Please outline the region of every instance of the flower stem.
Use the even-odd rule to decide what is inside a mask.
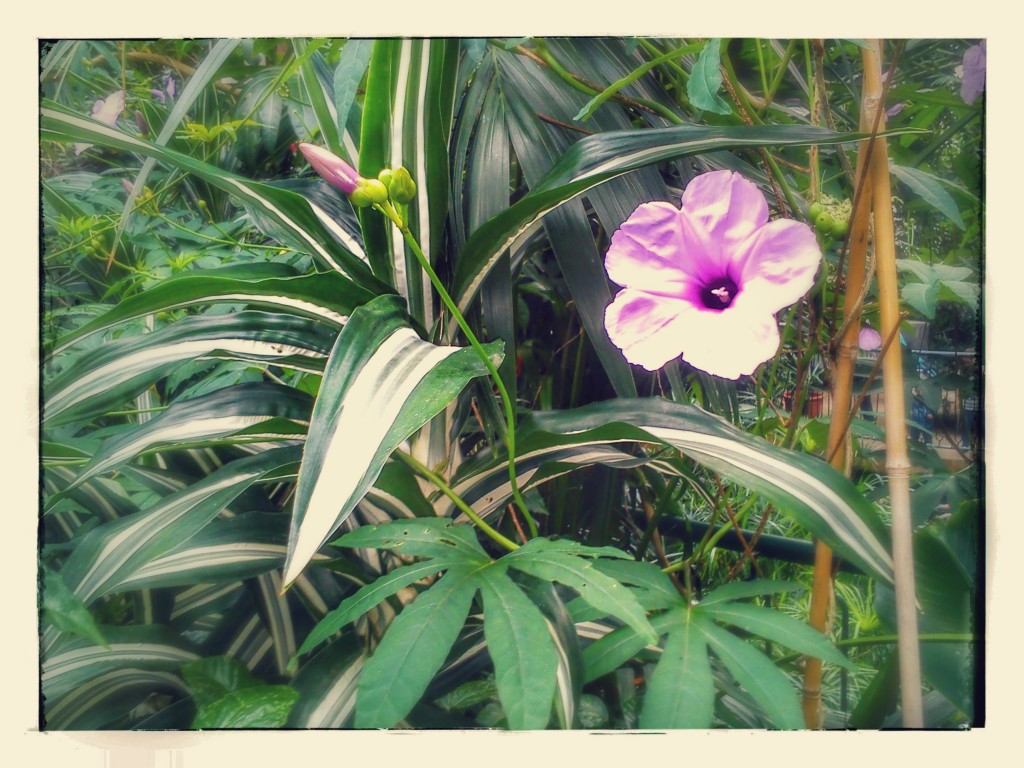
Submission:
[[[507,426],[506,445],[508,453],[510,486],[513,498],[526,520],[532,537],[539,535],[536,522],[528,509],[519,489],[515,469],[515,412],[506,388],[497,369],[462,315],[422,251],[406,222],[389,203],[373,205],[397,226],[418,261],[428,276],[441,299],[484,364],[497,388],[504,407]]]
[[[470,506],[462,499],[455,492],[442,478],[410,455],[396,450],[393,454],[415,471],[433,483],[454,503],[457,508],[469,517],[472,522],[489,537],[498,544],[509,551],[518,549],[519,545],[499,533],[474,512]]]

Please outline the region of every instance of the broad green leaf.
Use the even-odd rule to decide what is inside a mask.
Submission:
[[[784,729],[804,729],[803,716],[795,688],[784,674],[765,655],[731,633],[708,622],[699,622],[695,628],[706,637],[708,644],[739,684],[745,688],[766,713],[775,726]]]
[[[614,560],[603,558],[593,561],[601,572],[621,583],[633,585],[638,588],[637,597],[646,610],[656,610],[669,607],[679,603],[681,596],[669,577],[653,563],[633,560]]]
[[[510,727],[514,730],[537,730],[547,728],[556,686],[557,655],[544,616],[537,607],[501,569],[487,568],[480,572],[484,615],[484,632],[495,670],[498,693]]]
[[[439,558],[394,569],[386,574],[361,588],[353,595],[345,599],[339,606],[324,617],[309,634],[298,651],[298,656],[307,653],[329,638],[347,624],[357,619],[382,601],[410,585],[425,578],[452,567],[465,564],[464,560],[457,558],[444,559]]]
[[[465,568],[450,569],[443,577],[402,611],[391,625],[375,652],[365,664],[360,680],[355,723],[356,728],[389,728],[405,717],[422,696],[434,675],[443,664],[464,623],[477,587],[473,571]]]
[[[702,615],[727,624],[733,625],[753,634],[783,645],[793,650],[851,670],[856,671],[856,666],[832,646],[823,635],[806,623],[777,610],[746,604],[718,603],[711,605],[701,604],[697,609]]]
[[[957,206],[951,195],[945,190],[942,180],[933,175],[918,169],[894,164],[890,168],[892,175],[932,206],[948,218],[962,231],[966,228]]]
[[[714,38],[709,40],[699,55],[687,82],[687,94],[691,103],[695,108],[721,115],[731,114],[733,108],[718,95],[723,82],[720,66],[720,57],[721,39]]]
[[[277,226],[274,235],[301,252],[310,254],[331,268],[345,274],[362,287],[376,294],[389,291],[388,287],[374,278],[366,264],[355,255],[340,246],[329,233],[329,222],[323,221],[311,205],[300,195],[265,184],[247,180],[178,152],[161,147],[79,115],[54,102],[44,101],[40,114],[41,138],[45,140],[84,141],[149,156],[197,176],[238,198]]]
[[[656,642],[657,636],[647,619],[642,607],[629,590],[617,581],[606,576],[597,569],[593,562],[559,552],[538,551],[530,546],[532,542],[502,558],[501,562],[509,567],[522,571],[542,580],[561,583],[576,590],[581,598],[593,606],[627,623],[651,642]]]
[[[92,615],[80,597],[70,590],[59,573],[44,567],[44,575],[42,589],[42,620],[52,625],[62,632],[73,634],[99,645],[109,648],[108,644]]]
[[[356,102],[357,93],[365,75],[374,41],[362,39],[348,39],[342,49],[333,76],[333,92],[335,115],[339,126],[348,125],[349,116]],[[354,166],[358,166],[358,151],[356,147],[343,146],[340,155],[345,158]]]
[[[703,621],[698,617],[684,614],[668,635],[663,652],[653,673],[645,695],[640,718],[640,727],[656,729],[705,729],[711,726],[714,708],[714,682],[708,655],[707,642],[700,629]]]
[[[306,317],[340,328],[354,308],[370,300],[374,296],[337,272],[325,272],[298,276],[291,267],[272,262],[263,264],[224,267],[168,278],[140,294],[123,298],[103,315],[88,322],[58,340],[51,354],[57,354],[82,338],[110,329],[121,323],[154,313],[203,304],[241,303],[278,312]]]
[[[382,525],[362,526],[338,539],[333,545],[355,548],[376,548],[393,550],[403,555],[423,557],[458,558],[465,560],[467,565],[489,563],[490,559],[476,540],[475,530],[472,526],[456,524],[446,518],[426,518],[406,521],[396,521]]]
[[[230,692],[250,687],[264,685],[263,681],[253,676],[245,665],[230,656],[212,656],[195,660],[182,666],[181,672],[192,693],[193,698],[199,707],[210,704],[222,698]]]
[[[467,242],[456,270],[454,298],[463,312],[475,297],[483,280],[494,266],[502,253],[528,228],[548,212],[597,185],[633,170],[669,159],[723,150],[764,146],[789,146],[844,143],[858,140],[862,135],[852,133],[840,134],[811,126],[789,126],[725,127],[687,126],[650,130],[605,132],[579,140],[526,196],[476,230]]]
[[[299,425],[308,423],[312,402],[309,396],[293,388],[264,382],[255,382],[221,389],[187,401],[176,402],[162,413],[121,437],[107,440],[80,473],[72,488],[94,476],[108,471],[156,446],[179,446],[223,436],[243,433],[251,438],[269,439],[274,436],[301,437],[304,432]],[[287,423],[296,425],[288,430]]]
[[[657,653],[660,649],[650,644],[647,639],[637,634],[631,626],[624,626],[615,629],[594,641],[584,649],[583,654],[586,671],[586,681],[590,682],[617,669],[646,649]],[[659,636],[669,631],[680,622],[678,611],[670,611],[652,617],[651,624]]]
[[[311,47],[303,39],[293,39],[292,44],[301,62],[299,70],[306,94],[315,117],[319,135],[330,151],[339,156],[346,156],[342,143],[340,127],[344,127],[344,121],[339,121],[333,91],[333,76],[330,83],[318,75],[319,65],[326,69],[326,65],[321,54],[314,49],[326,41],[318,40]]]
[[[277,729],[283,727],[287,721],[290,712],[299,698],[299,693],[291,687],[283,685],[262,685],[233,691],[217,701],[201,706],[191,726],[196,729]]]
[[[347,517],[375,480],[389,456],[401,443],[450,403],[471,379],[487,372],[474,350],[438,346],[422,341],[410,327],[398,297],[384,295],[355,311],[338,338],[324,372],[324,380],[312,416],[296,493],[285,575],[286,584],[294,579],[320,546]],[[487,350],[492,355],[498,352],[496,344]]]

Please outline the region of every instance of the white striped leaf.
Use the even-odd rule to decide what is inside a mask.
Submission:
[[[171,672],[177,671],[181,665],[199,658],[198,654],[187,646],[178,635],[161,626],[103,627],[109,646],[103,647],[78,639],[63,643],[43,659],[41,665],[41,677],[42,693],[50,707],[69,692],[105,673],[124,667]]]
[[[80,115],[52,101],[45,101],[40,111],[40,134],[42,139],[60,141],[87,141],[97,145],[120,149],[151,157],[193,174],[236,197],[257,214],[256,219],[273,221],[275,230],[267,233],[303,253],[308,253],[325,265],[346,275],[355,282],[375,294],[388,291],[387,286],[374,278],[364,261],[340,245],[323,225],[311,206],[301,195],[266,184],[247,180],[183,154],[129,135]]]
[[[379,474],[389,455],[405,440],[452,401],[472,378],[486,374],[486,368],[473,350],[437,346],[421,340],[409,326],[399,298],[384,295],[356,310],[339,336],[326,367],[323,382],[313,411],[296,493],[284,583],[289,584],[361,500]],[[492,357],[500,354],[500,343],[487,348]]]
[[[71,489],[96,475],[107,472],[143,452],[159,446],[180,447],[229,435],[243,435],[246,439],[303,438],[312,407],[312,397],[294,388],[266,382],[252,382],[224,388],[190,400],[176,402],[159,415],[119,437],[106,440],[73,482]]]
[[[349,639],[336,641],[319,653],[301,668],[291,684],[300,694],[299,700],[290,714],[287,727],[294,728],[335,728],[351,727],[351,720],[355,710],[359,678],[367,657],[358,643]]]
[[[416,198],[409,204],[409,226],[429,261],[434,262],[442,239],[449,198],[449,174],[448,149],[456,91],[454,84],[458,61],[459,42],[453,39],[407,39],[374,41],[363,106],[363,124],[360,144],[359,171],[365,177],[376,177],[382,168],[405,166],[417,184]],[[399,231],[375,212],[365,210],[361,216],[370,260],[391,276],[398,291],[408,301],[411,315],[425,328],[430,329],[434,322],[432,287],[428,277],[408,250]]]
[[[313,372],[321,372],[332,340],[330,332],[312,320],[260,312],[247,311],[228,315],[189,317],[156,332],[118,340],[85,354],[48,384],[42,419],[50,427],[98,414],[111,407],[115,407],[143,391],[184,361],[207,357],[217,357],[273,364]]]
[[[239,495],[251,485],[275,470],[294,463],[298,457],[297,448],[280,448],[255,456],[231,462],[197,483],[164,498],[152,508],[131,516],[106,523],[91,531],[80,543],[61,569],[61,574],[68,585],[87,604],[116,588],[118,584],[130,578],[144,565],[169,552],[199,532]]]
[[[531,445],[539,452],[555,452],[557,446],[590,451],[596,446],[636,442],[672,447],[728,478],[760,494],[861,569],[891,583],[893,578],[892,561],[884,542],[887,533],[872,506],[848,479],[817,457],[786,450],[745,433],[733,425],[698,408],[657,398],[631,399],[621,398],[569,411],[536,413],[525,419],[520,440],[524,448],[517,461],[531,458]],[[484,468],[481,461],[461,473],[454,487],[472,497],[473,474],[490,484],[508,465],[498,461]],[[505,504],[509,497],[504,486],[489,493],[488,504]]]
[[[299,275],[291,267],[273,262],[256,264],[222,267],[168,278],[140,294],[123,298],[106,312],[59,339],[49,355],[57,354],[83,338],[112,328],[122,323],[154,313],[198,305],[224,303],[243,304],[313,319],[341,329],[353,309],[373,298],[373,294],[358,286],[336,271]]]
[[[52,730],[95,730],[103,728],[126,716],[147,698],[159,693],[166,693],[179,696],[188,695],[188,688],[177,674],[167,672],[129,667],[121,667],[99,676],[72,690],[44,712],[46,728]]]

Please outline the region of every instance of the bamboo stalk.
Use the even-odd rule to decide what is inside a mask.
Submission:
[[[883,380],[885,409],[886,463],[892,512],[892,530],[901,697],[904,728],[923,728],[923,714],[912,533],[909,480],[911,466],[907,449],[906,414],[901,344],[893,343],[885,354],[883,361]],[[874,222],[874,241],[882,337],[897,332],[900,316],[894,229],[887,149],[885,139],[874,138],[870,161]],[[884,106],[880,97],[882,89],[881,40],[875,40],[862,50],[865,98],[869,111],[876,114],[880,129],[884,129]]]
[[[853,374],[859,348],[861,295],[866,277],[866,257],[871,211],[871,189],[868,163],[870,142],[865,140],[859,148],[855,178],[856,192],[849,230],[849,252],[845,288],[843,313],[845,329],[837,347],[837,359],[832,381],[832,417],[829,427],[827,449],[832,465],[849,476],[847,443],[848,423],[853,418],[852,399]],[[821,541],[816,541],[815,560],[809,619],[811,626],[826,635],[830,630],[829,609],[833,601],[832,574],[832,550]],[[805,724],[810,728],[821,728],[823,724],[821,697],[822,663],[820,659],[809,657],[805,668],[802,699]],[[870,131],[866,110],[862,105],[860,125],[862,131]]]

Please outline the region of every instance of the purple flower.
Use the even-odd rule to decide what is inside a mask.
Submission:
[[[118,119],[125,108],[125,94],[122,89],[109,94],[105,99],[99,99],[95,101],[90,113],[91,118],[112,127],[116,127]],[[93,145],[88,143],[76,143],[73,148],[76,155],[81,154]]]
[[[610,280],[624,287],[606,310],[605,325],[610,337],[630,362],[654,371],[680,354],[688,363],[711,374],[732,379],[749,373],[776,353],[780,339],[774,313],[798,300],[812,285],[822,255],[814,233],[807,225],[791,220],[768,221],[768,205],[755,184],[730,171],[717,171],[694,178],[683,193],[681,210],[666,202],[642,203],[614,234],[605,262]]]
[[[963,81],[960,93],[961,97],[966,104],[971,105],[985,88],[986,70],[986,41],[982,40],[978,45],[971,46],[964,53],[962,68],[962,75]]]
[[[877,330],[865,326],[860,330],[859,337],[859,346],[862,351],[874,351],[880,349],[882,345],[882,338],[880,334]]]
[[[300,143],[299,148],[312,167],[322,178],[348,196],[355,190],[362,178],[348,163],[328,150],[310,143]]]

